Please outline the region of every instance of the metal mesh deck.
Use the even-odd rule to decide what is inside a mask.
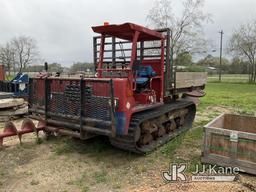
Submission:
[[[109,80],[89,80],[87,79],[83,80],[75,79],[77,80],[61,79],[32,79],[30,85],[30,104],[32,109],[44,109],[45,103],[47,106],[47,113],[52,114],[63,116],[72,116],[76,118],[82,117],[91,118],[107,121],[111,121],[111,98],[113,93],[111,93],[111,84]],[[45,93],[47,93],[47,97],[45,97]]]

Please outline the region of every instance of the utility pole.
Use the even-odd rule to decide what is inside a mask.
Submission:
[[[219,32],[221,36],[220,39],[220,58],[219,73],[219,82],[221,82],[222,70],[222,47],[223,35],[224,33],[222,29],[220,32]]]

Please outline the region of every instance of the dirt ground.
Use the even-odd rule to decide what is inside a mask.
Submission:
[[[163,155],[164,148],[163,147],[149,154],[142,156],[137,155],[117,149],[111,146],[107,138],[101,137],[93,138],[87,141],[82,141],[64,137],[54,137],[47,140],[43,134],[40,134],[40,140],[36,142],[35,135],[29,134],[22,139],[23,143],[20,147],[17,138],[12,138],[5,142],[5,147],[0,150],[0,191],[20,191],[25,192],[29,191],[46,192],[66,192],[105,191],[157,191],[161,192],[170,191],[175,191],[179,192],[184,191],[192,192],[197,191],[212,191],[216,192],[233,191],[237,192],[256,191],[256,177],[251,175],[244,174],[240,174],[238,181],[232,182],[199,182],[177,183],[165,183],[161,176],[162,171],[167,171],[171,162],[175,159],[180,159],[189,161],[195,157],[200,160],[202,140],[185,140],[175,148],[175,157],[171,157]],[[213,107],[208,111],[212,111],[210,115],[208,112],[198,112],[194,126],[189,132],[191,132],[201,127],[203,123],[211,119],[211,117],[230,110],[229,108],[221,107]],[[16,123],[20,124],[21,120]]]

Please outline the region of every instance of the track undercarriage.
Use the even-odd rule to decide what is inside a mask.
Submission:
[[[194,103],[187,101],[180,101],[174,103],[166,104],[163,106],[155,109],[134,114],[132,118],[127,136],[121,136],[110,139],[112,145],[119,148],[137,153],[144,153],[149,152],[164,144],[188,129],[191,128],[195,115],[196,111]]]

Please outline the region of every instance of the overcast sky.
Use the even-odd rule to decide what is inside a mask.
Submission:
[[[68,66],[77,61],[92,61],[92,41],[93,33],[90,26],[101,25],[105,21],[115,24],[126,22],[133,22],[138,24],[145,25],[148,12],[153,5],[153,1],[147,0],[69,0],[0,0],[0,44],[3,44],[15,36],[24,35],[30,36],[36,40],[41,54],[41,58],[49,62],[58,62]],[[218,30],[224,29],[224,41],[229,38],[233,29],[239,26],[239,24],[244,23],[256,18],[256,0],[206,0],[204,11],[212,14],[213,23],[206,24],[204,28],[206,38],[214,41],[217,49],[219,45],[219,37]],[[180,0],[173,0],[173,10],[179,11],[180,7]]]

